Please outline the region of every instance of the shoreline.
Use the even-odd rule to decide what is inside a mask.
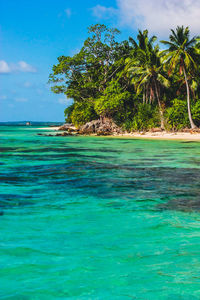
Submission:
[[[159,140],[172,140],[176,141],[180,140],[191,141],[199,141],[200,143],[200,133],[195,134],[179,132],[175,133],[167,132],[160,133],[162,132],[157,133],[145,132],[147,133],[142,133],[134,132],[136,133],[131,133],[115,135],[111,135],[110,137],[118,137],[131,138],[140,139]]]
[[[61,126],[55,126],[53,127],[44,127],[41,128],[39,127],[35,129],[44,130],[49,130],[58,131],[60,127]]]
[[[200,133],[171,132],[141,132],[143,133],[137,132],[132,133],[117,134],[109,135],[102,135],[98,137],[103,137],[122,138],[128,138],[147,139],[166,140],[177,140],[196,141],[200,141]],[[55,131],[59,131],[59,126],[54,126],[56,127],[49,127],[37,128],[40,130]],[[94,134],[95,135],[79,135],[82,136],[98,136]]]

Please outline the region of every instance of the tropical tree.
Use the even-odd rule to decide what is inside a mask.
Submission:
[[[169,37],[169,41],[160,41],[169,48],[161,52],[162,61],[168,70],[169,76],[173,72],[179,71],[180,75],[183,73],[186,87],[187,95],[187,101],[188,115],[190,123],[192,129],[197,128],[193,121],[191,113],[190,100],[190,89],[188,79],[188,74],[193,73],[194,70],[197,69],[197,58],[198,54],[195,48],[197,41],[197,37],[190,38],[190,32],[188,27],[184,28],[184,26],[178,26],[175,31],[171,29],[171,33]]]
[[[97,24],[89,27],[89,37],[86,39],[80,52],[71,57],[69,56],[62,56],[58,57],[58,64],[54,65],[52,74],[49,77],[49,82],[53,85],[51,90],[55,93],[64,93],[68,98],[73,99],[74,102],[69,109],[65,110],[66,119],[80,125],[84,122],[100,117],[101,120],[104,121],[105,116],[112,116],[119,111],[116,107],[126,106],[126,102],[130,102],[130,98],[126,93],[130,86],[129,79],[124,71],[125,61],[133,47],[127,41],[117,42],[116,37],[120,32],[114,28],[109,28],[102,24]],[[81,109],[84,116],[80,116]]]
[[[112,80],[105,90],[100,98],[96,99],[94,108],[97,114],[103,117],[112,119],[115,113],[119,111],[123,114],[123,108],[125,103],[130,99],[131,95],[128,91],[124,91],[121,86],[117,80]]]
[[[73,103],[65,109],[66,122],[71,122],[78,126],[98,118],[103,122],[109,118],[125,129],[130,130],[146,130],[160,125],[162,129],[168,124],[168,128],[179,129],[190,126],[195,129],[195,125],[200,126],[200,55],[200,38],[196,37],[190,38],[190,33],[188,27],[177,27],[176,30],[171,30],[169,41],[161,41],[167,46],[165,51],[160,51],[156,41],[156,36],[148,37],[148,30],[138,32],[137,39],[130,38],[120,43],[116,38],[119,33],[117,29],[109,28],[102,24],[97,24],[89,28],[89,35],[83,44],[81,50],[73,56],[60,56],[56,65],[53,66],[49,81],[52,85],[52,91],[57,94],[62,93],[68,98],[72,99]]]
[[[156,99],[158,104],[160,114],[161,128],[164,129],[164,118],[161,97],[161,91],[163,87],[169,87],[169,82],[164,73],[162,67],[159,56],[159,49],[158,45],[154,46],[154,42],[156,41],[156,37],[148,38],[148,32],[146,29],[142,34],[140,30],[137,39],[138,39],[138,43],[132,39],[131,41],[133,45],[135,45],[132,57],[126,60],[127,66],[127,70],[131,78],[136,90],[136,93],[139,94],[143,91],[143,102],[148,102],[152,103]]]

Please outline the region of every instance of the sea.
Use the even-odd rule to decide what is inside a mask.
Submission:
[[[41,124],[32,126],[19,126],[13,125],[5,126],[1,124],[0,129],[0,299],[13,300],[51,300],[55,299],[92,300],[195,300],[200,299],[200,143],[195,141],[171,141],[125,138],[73,136],[62,137],[48,136],[49,132],[42,129]]]

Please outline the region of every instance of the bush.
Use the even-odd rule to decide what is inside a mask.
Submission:
[[[167,109],[165,114],[166,120],[168,124],[169,129],[178,130],[188,127],[190,127],[190,125],[188,117],[187,103],[186,100],[174,99],[172,103],[172,106]]]
[[[124,129],[128,131],[148,130],[152,128],[158,127],[160,126],[160,122],[158,109],[149,104],[138,104],[136,112],[132,120],[127,120],[124,124]]]
[[[78,127],[79,126],[84,125],[84,124],[93,120],[98,119],[98,117],[94,110],[93,104],[89,102],[78,102],[74,104],[74,107],[72,112],[70,116],[71,120],[74,125]]]
[[[73,102],[73,104],[69,106],[64,110],[65,120],[67,123],[72,123],[72,117],[71,119],[72,113],[74,109],[75,104]]]
[[[124,102],[132,96],[129,92],[124,92],[118,82],[112,81],[109,85],[104,91],[102,95],[102,96],[95,100],[95,105],[94,105],[96,113],[99,115],[110,117],[113,117],[117,112],[122,110],[123,108]]]
[[[195,126],[196,124],[199,128],[200,124],[200,100],[198,99],[192,106],[191,110],[193,119],[195,123]]]

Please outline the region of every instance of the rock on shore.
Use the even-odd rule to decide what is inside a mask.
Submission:
[[[78,129],[72,124],[65,124],[58,128],[60,129],[57,130],[64,131],[61,136],[65,135],[69,135],[73,134],[74,135],[79,134],[84,135],[88,135],[92,134],[100,136],[101,135],[113,135],[122,133],[122,132],[121,128],[116,125],[111,119],[106,119],[102,120],[94,120],[85,124],[79,128]],[[56,135],[60,135],[62,134],[58,134]]]
[[[58,128],[58,130],[63,131],[67,131],[71,133],[72,132],[77,132],[77,129],[73,124],[67,123]]]
[[[121,128],[116,125],[112,120],[108,119],[104,120],[94,120],[90,122],[87,123],[80,128],[79,133],[82,134],[95,134],[99,136],[100,135],[110,135],[122,133],[122,132]]]

